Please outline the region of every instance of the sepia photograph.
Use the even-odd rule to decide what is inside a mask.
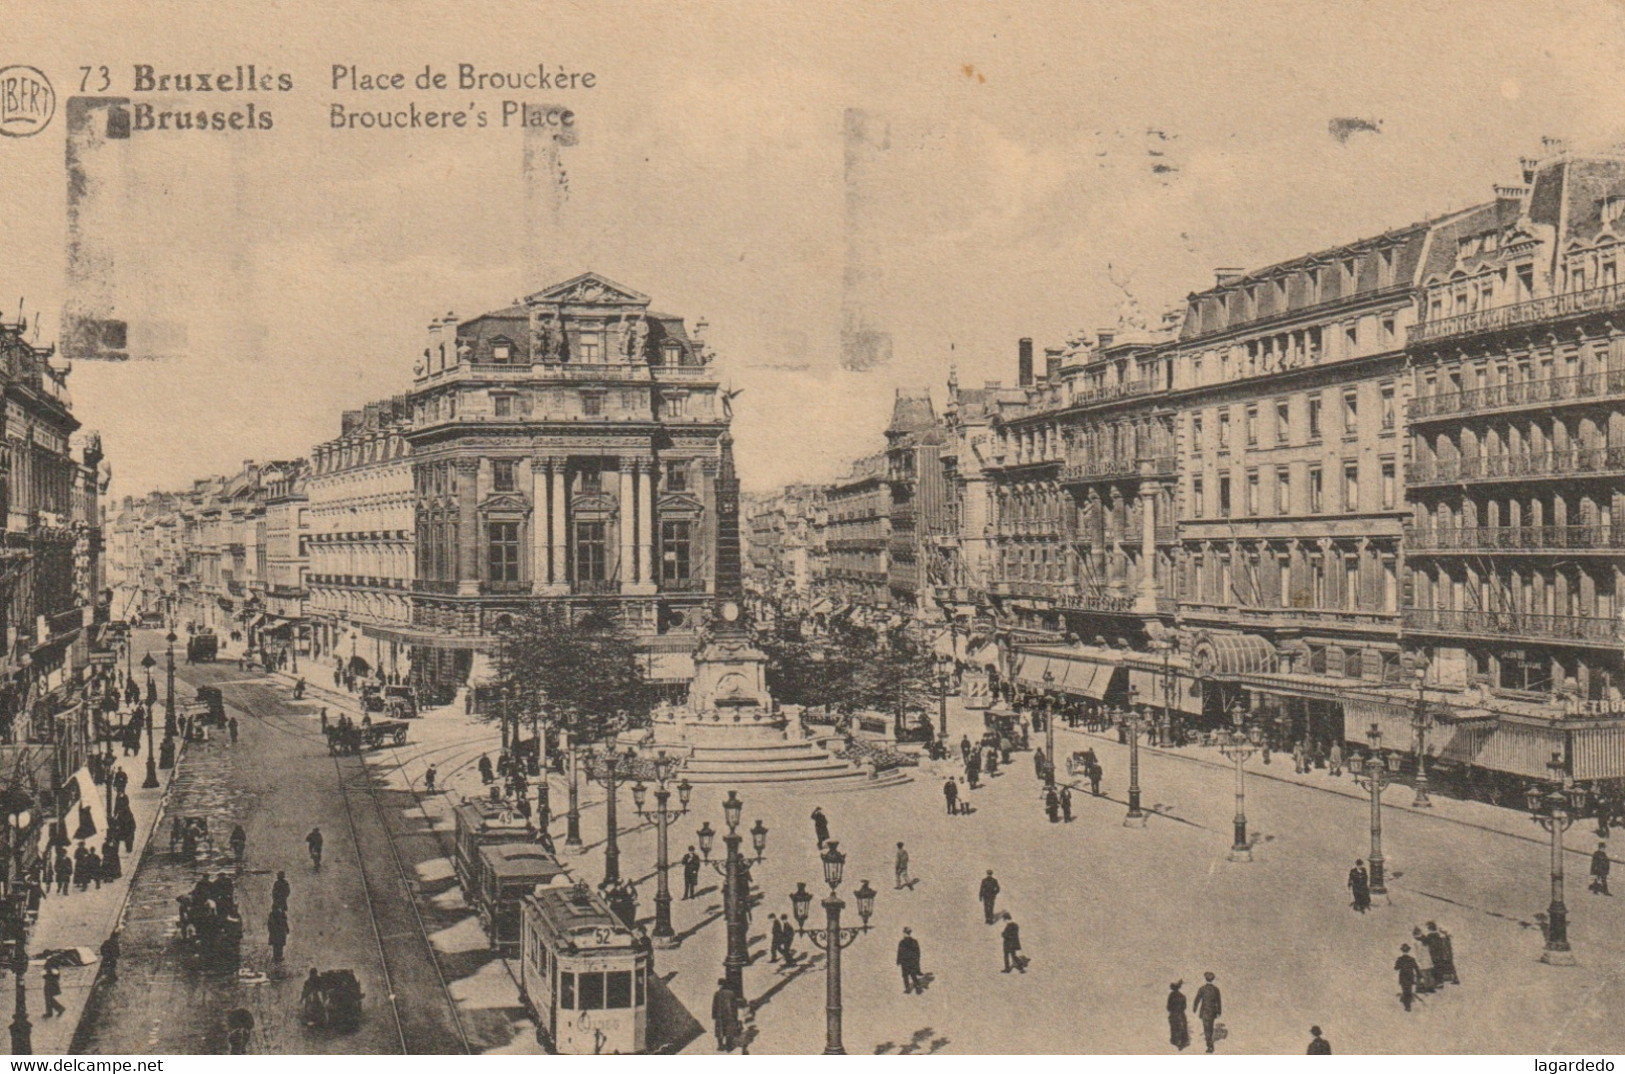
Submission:
[[[1608,886],[1625,812],[1625,7],[1615,0],[747,3],[742,0],[103,4],[15,0],[0,39],[0,1008],[10,1055],[120,1061],[13,1069],[186,1073],[191,1056],[347,1056],[375,1070],[430,1069],[403,1056],[990,1056],[1128,1056],[1162,1070],[1188,1056],[1383,1055],[1413,1071],[1469,1054],[1508,1070],[1609,1071],[1625,1049],[1625,910]]]

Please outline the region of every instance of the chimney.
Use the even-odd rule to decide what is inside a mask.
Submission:
[[[1224,287],[1239,282],[1245,275],[1245,269],[1236,267],[1221,267],[1215,269],[1216,287]]]
[[[1029,387],[1033,385],[1034,381],[1033,350],[1033,341],[1030,337],[1020,338],[1018,345],[1018,387]]]
[[[1115,328],[1102,328],[1097,331],[1097,347],[1101,350],[1107,349],[1113,345],[1116,332]]]
[[[1046,365],[1045,379],[1052,383],[1057,383],[1060,378],[1060,373],[1063,352],[1061,348],[1045,348]]]

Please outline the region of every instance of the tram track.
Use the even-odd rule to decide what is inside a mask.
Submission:
[[[388,999],[403,1054],[474,1054],[468,1032],[437,956],[418,905],[414,881],[407,870],[371,776],[362,758],[333,756],[333,761],[384,976]],[[395,867],[396,897],[380,900],[380,880],[368,867],[362,828],[380,836]],[[358,817],[354,783],[358,783],[371,808],[372,818]],[[432,989],[421,988],[423,974],[423,963],[432,971]],[[446,1027],[454,1031],[456,1048],[447,1048]],[[416,966],[410,965],[413,946],[422,950]],[[406,923],[392,919],[410,914],[410,927],[400,927]],[[381,914],[391,917],[390,922],[380,921]]]

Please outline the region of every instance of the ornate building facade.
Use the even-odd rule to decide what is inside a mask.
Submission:
[[[590,272],[531,295],[515,305],[461,323],[452,315],[434,322],[411,389],[415,556],[410,627],[368,632],[412,647],[413,675],[439,695],[486,679],[495,639],[513,613],[549,603],[608,609],[644,640],[652,678],[680,690],[693,672],[690,657],[713,583],[716,478],[721,438],[730,416],[698,323],[692,335],[681,317],[650,311],[650,298]]]

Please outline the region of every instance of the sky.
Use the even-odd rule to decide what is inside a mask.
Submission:
[[[133,95],[158,110],[256,107],[275,116],[271,131],[143,131],[97,150],[78,200],[80,257],[146,357],[125,363],[78,360],[68,381],[79,420],[102,434],[119,497],[236,469],[245,460],[295,457],[338,432],[341,411],[407,389],[432,316],[472,316],[590,269],[652,297],[655,310],[707,321],[721,379],[738,390],[733,431],[747,489],[836,477],[852,459],[878,447],[896,389],[930,389],[940,409],[951,363],[962,384],[1014,379],[1018,337],[1049,347],[1114,324],[1131,302],[1151,317],[1211,284],[1216,266],[1257,267],[1479,202],[1549,135],[1586,147],[1620,140],[1625,9],[1610,3],[834,3],[492,3],[455,6],[259,3],[152,5],[31,4],[9,12],[0,62],[43,70],[59,96],[56,118],[34,137],[0,139],[0,312],[10,322],[21,305],[48,344],[83,280],[67,271],[66,100],[81,88],[130,94],[138,63],[169,73],[255,68],[291,75],[292,91]],[[594,86],[538,91],[416,90],[411,79],[427,65],[454,78],[461,62],[484,71],[591,71]],[[353,109],[486,110],[485,129],[334,131],[332,105]],[[569,107],[576,137],[547,158],[552,135],[498,126],[504,98]],[[842,367],[841,328],[856,315],[892,339],[890,361],[860,372]],[[402,91],[331,88],[332,64],[406,76]],[[1358,118],[1379,129],[1333,137],[1336,118]],[[868,132],[861,147],[846,138],[854,115]]]

